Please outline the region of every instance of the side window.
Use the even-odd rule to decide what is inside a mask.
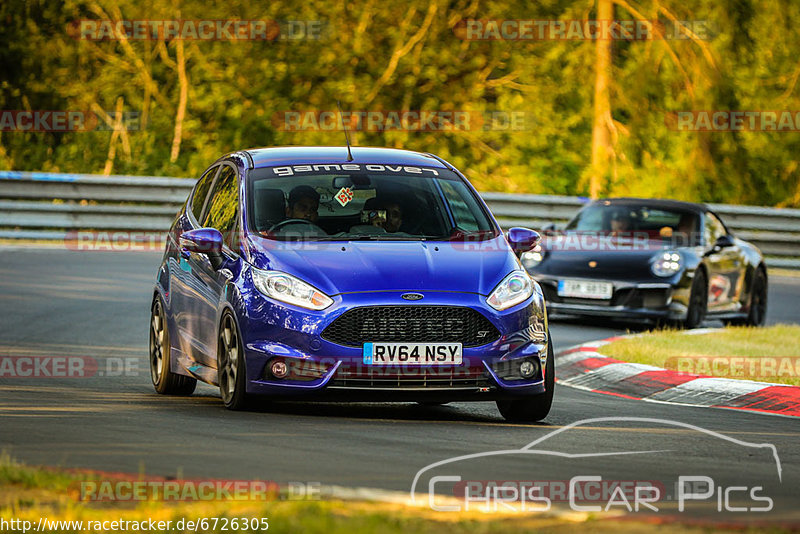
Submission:
[[[215,228],[222,233],[226,243],[230,245],[233,241],[232,236],[235,225],[238,206],[238,193],[236,173],[231,166],[223,165],[210,196],[201,226]]]
[[[219,167],[218,166],[214,166],[205,173],[198,181],[194,189],[191,202],[191,210],[196,220],[200,221],[203,207],[207,194]]]
[[[723,225],[715,215],[709,212],[705,214],[704,238],[707,245],[713,245],[719,237],[726,234],[726,231]]]
[[[450,206],[453,216],[458,227],[466,231],[471,232],[477,231],[481,229],[477,219],[471,210],[477,208],[474,206],[469,206],[464,197],[469,194],[463,186],[459,187],[460,191],[457,188],[456,183],[445,180],[438,180]]]

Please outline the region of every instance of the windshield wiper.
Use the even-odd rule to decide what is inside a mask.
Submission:
[[[404,237],[387,235],[359,235],[357,236],[345,236],[341,238],[342,240],[353,241],[426,241],[427,237],[422,237],[408,236]]]

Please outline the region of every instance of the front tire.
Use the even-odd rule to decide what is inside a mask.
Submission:
[[[246,369],[240,334],[235,320],[231,312],[225,311],[222,317],[219,330],[217,360],[218,382],[222,399],[225,407],[231,410],[242,410],[247,406],[249,399],[246,393]]]
[[[691,286],[687,316],[683,323],[684,328],[689,329],[693,329],[701,326],[706,316],[708,300],[708,287],[705,273],[702,269],[698,269],[695,273],[694,279]]]
[[[545,374],[545,392],[539,394],[512,400],[497,400],[497,407],[503,417],[510,422],[536,422],[541,421],[547,417],[551,408],[554,394],[555,380],[555,357],[551,341],[548,333],[548,341]]]
[[[180,395],[187,396],[192,394],[196,388],[197,380],[191,377],[180,375],[171,371],[171,347],[164,305],[159,295],[154,301],[151,311],[150,334],[150,360],[151,378],[156,392],[167,395]]]

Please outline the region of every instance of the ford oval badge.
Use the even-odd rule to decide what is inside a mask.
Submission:
[[[405,300],[415,301],[423,299],[425,297],[421,294],[417,293],[406,293],[401,295],[401,297]]]

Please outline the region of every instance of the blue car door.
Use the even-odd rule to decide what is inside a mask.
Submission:
[[[226,283],[232,275],[228,264],[235,255],[229,247],[222,255],[226,260],[226,265],[214,265],[207,254],[193,252],[188,259],[194,287],[186,303],[186,307],[191,317],[192,352],[192,359],[203,366],[216,369],[218,321],[218,311],[223,297],[222,293]],[[200,227],[217,229],[221,232],[226,243],[231,244],[238,210],[238,185],[235,167],[229,163],[223,163],[207,200]]]

